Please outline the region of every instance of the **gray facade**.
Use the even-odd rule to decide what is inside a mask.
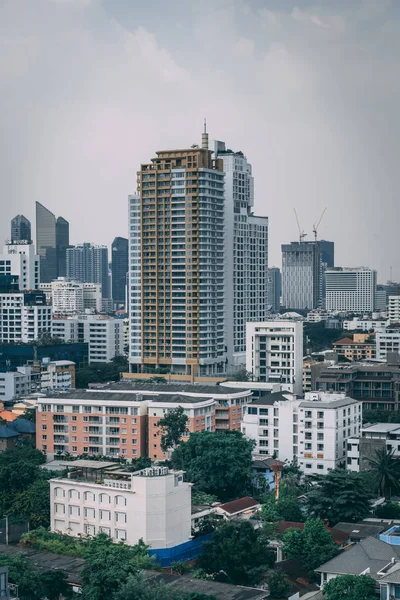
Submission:
[[[280,308],[281,290],[281,273],[280,269],[276,267],[268,268],[268,290],[267,294],[269,310],[274,313],[279,313]]]
[[[60,276],[66,276],[66,250],[69,244],[69,223],[62,217],[56,218],[54,214],[40,203],[36,201],[36,246],[37,252],[40,257],[40,277],[41,283],[47,283],[56,279]]]
[[[108,271],[108,248],[105,246],[94,246],[89,243],[84,243],[83,245],[71,247],[66,250],[66,274],[67,278],[83,282],[92,283],[99,283],[102,287],[102,298],[110,298],[109,280]]]
[[[31,223],[27,218],[22,215],[16,215],[11,221],[11,241],[26,241],[30,244],[32,242],[31,233]]]
[[[112,243],[111,252],[112,253],[111,260],[112,286],[112,297],[115,303],[121,305],[125,305],[126,295],[126,284],[128,268],[128,247],[129,243],[128,239],[121,237],[116,237]]]

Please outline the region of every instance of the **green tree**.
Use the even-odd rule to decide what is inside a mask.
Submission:
[[[300,560],[303,567],[310,571],[312,571],[320,565],[326,562],[339,553],[330,533],[326,529],[322,520],[318,519],[309,519],[306,522],[303,530],[295,529],[288,529],[283,535],[283,549],[284,553],[288,558]]]
[[[71,586],[68,582],[67,574],[61,570],[48,570],[43,572],[39,576],[39,581],[41,589],[42,597],[48,600],[59,600],[60,596],[63,596],[63,598],[68,599],[73,597],[73,591]]]
[[[375,516],[382,519],[400,519],[400,506],[397,502],[386,501],[384,505],[378,506],[375,512]]]
[[[287,598],[289,594],[290,588],[290,584],[287,579],[285,575],[282,571],[278,570],[272,570],[268,572],[267,581],[271,600],[276,599]]]
[[[186,430],[188,418],[185,414],[182,406],[178,406],[178,407],[167,412],[164,417],[159,420],[158,425],[161,429],[161,448],[163,452],[165,452],[178,446]]]
[[[174,468],[186,470],[187,480],[194,483],[196,491],[202,491],[216,496],[222,501],[239,497],[244,494],[250,489],[253,475],[252,470],[252,458],[253,442],[246,439],[239,431],[227,431],[207,432],[203,431],[192,434],[187,442],[177,447],[172,456],[172,464]]]
[[[393,493],[397,493],[400,488],[400,460],[395,456],[393,448],[389,449],[386,445],[384,447],[377,449],[373,457],[368,459],[368,463],[380,494],[386,498],[390,497]]]
[[[13,557],[1,555],[0,558],[0,566],[4,566],[8,567],[9,575],[9,581],[19,586],[19,596],[20,600],[43,600],[46,598],[49,600],[58,600],[61,594],[66,599],[72,598],[72,588],[67,581],[67,574],[62,570],[47,570],[40,573],[33,571],[31,564],[24,555]]]
[[[126,469],[133,472],[136,471],[151,467],[152,462],[150,458],[148,457],[143,456],[141,457],[132,459],[132,461],[127,465]]]
[[[26,515],[29,520],[31,527],[35,528],[40,527],[49,527],[50,523],[50,486],[48,481],[38,479],[31,484],[25,491],[15,497],[10,513],[14,515]]]
[[[330,580],[324,585],[323,592],[324,600],[342,600],[346,598],[349,600],[376,600],[376,595],[375,591],[376,583],[374,579],[367,575],[342,575]]]
[[[318,478],[317,483],[309,493],[307,503],[309,514],[315,517],[327,518],[332,526],[341,521],[356,521],[361,520],[367,516],[370,512],[370,500],[373,496],[372,488],[368,479],[368,475],[364,473],[357,473],[341,469],[336,469],[331,471],[326,475]]]
[[[247,521],[238,520],[225,523],[215,531],[212,541],[204,542],[203,553],[198,560],[198,566],[215,579],[239,585],[255,585],[261,582],[262,574],[275,563],[273,554],[263,542],[259,532]]]
[[[261,514],[261,518],[268,522],[282,521],[281,520],[297,522],[303,522],[305,519],[304,513],[302,512],[300,503],[297,496],[297,489],[285,484],[284,480],[282,480],[279,499],[275,501],[275,495],[272,493],[268,495],[265,503],[262,507]]]

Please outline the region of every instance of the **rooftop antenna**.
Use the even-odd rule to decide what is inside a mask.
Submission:
[[[304,231],[305,230],[301,230],[297,213],[296,209],[295,208],[293,209],[295,214],[298,229],[299,233],[299,238],[300,244],[303,240],[307,235]]]
[[[208,150],[209,148],[209,143],[207,130],[206,123],[206,118],[204,118],[204,130],[202,134],[202,149]]]

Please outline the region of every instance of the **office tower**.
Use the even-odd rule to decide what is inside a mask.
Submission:
[[[40,257],[40,277],[42,282],[49,282],[57,278],[56,234],[56,220],[55,215],[40,203],[36,201],[36,243],[37,251]]]
[[[288,309],[316,309],[324,306],[325,296],[325,269],[333,267],[334,253],[334,243],[322,240],[316,242],[308,241],[294,242],[282,245],[282,305]]]
[[[247,324],[246,342],[246,369],[253,374],[257,381],[268,382],[274,382],[286,384],[285,389],[296,394],[302,394],[303,378],[303,321],[273,320],[271,321]]]
[[[66,274],[68,279],[84,282],[101,284],[103,298],[109,298],[108,260],[108,250],[107,246],[95,246],[88,243],[81,244],[83,245],[71,247],[66,250]]]
[[[326,278],[326,309],[329,311],[358,312],[372,312],[375,307],[377,271],[363,267],[354,269],[338,267],[334,269],[328,269],[325,274]]]
[[[129,243],[128,239],[121,237],[116,237],[113,242],[111,251],[112,255],[111,269],[112,277],[112,297],[116,305],[125,305],[126,297],[126,277],[128,270],[128,247]]]
[[[18,289],[22,291],[31,290],[37,290],[39,287],[39,265],[40,257],[35,254],[35,246],[31,243],[8,243],[4,246],[3,251],[0,255],[0,276],[5,277],[17,277],[18,281]]]
[[[281,288],[281,273],[279,268],[273,267],[268,269],[267,280],[268,290],[267,294],[269,310],[274,313],[279,313],[280,308]]]
[[[254,182],[251,166],[242,152],[234,152],[226,147],[225,142],[215,141],[214,157],[222,160],[225,178],[225,271],[226,309],[225,313],[226,327],[226,337],[228,368],[245,364],[246,340],[246,323],[250,321],[260,321],[265,320],[268,310],[267,292],[268,282],[268,217],[253,216],[254,196]]]
[[[66,277],[66,251],[69,246],[69,222],[62,217],[58,217],[56,223],[56,239],[57,261],[57,277]]]
[[[130,196],[130,357],[131,369],[149,371],[163,366],[173,373],[190,376],[223,374],[226,366],[224,303],[224,176],[222,160],[213,160],[205,133],[202,148],[197,147],[181,150],[159,151],[149,164],[142,165],[138,174],[139,196]]]
[[[32,240],[31,235],[31,223],[27,218],[22,215],[16,215],[11,221],[11,242],[20,241],[24,241],[29,244]]]

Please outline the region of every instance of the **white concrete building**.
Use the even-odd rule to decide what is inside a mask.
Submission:
[[[347,469],[353,471],[358,472],[369,468],[368,459],[374,457],[376,451],[384,447],[393,452],[395,457],[400,458],[400,423],[376,423],[378,424],[369,425],[361,428],[358,436],[354,436],[348,440],[347,449]]]
[[[385,361],[389,352],[397,353],[400,354],[400,327],[389,327],[384,331],[378,332],[375,337],[376,343],[376,358],[380,360]]]
[[[344,330],[353,331],[367,331],[381,332],[385,331],[388,321],[385,319],[379,319],[363,318],[355,317],[350,320],[344,320],[342,325]]]
[[[302,394],[303,346],[303,321],[277,320],[263,322],[247,323],[246,338],[246,369],[259,381],[283,383],[291,386],[290,391],[297,394]]]
[[[18,371],[13,372],[0,372],[0,401],[2,402],[20,398],[27,395],[31,392],[31,379],[29,375]]]
[[[365,267],[355,268],[347,268],[339,267],[332,269],[327,269],[325,273],[326,283],[326,310],[339,312],[348,311],[358,313],[371,312],[375,309],[375,305],[377,278],[377,271]]]
[[[225,271],[224,288],[226,292],[225,315],[228,368],[246,364],[246,323],[250,321],[264,321],[268,316],[268,218],[255,216],[252,211],[254,206],[254,180],[251,166],[242,152],[235,152],[226,148],[225,142],[215,141],[214,156],[222,161],[225,177]]]
[[[52,336],[60,338],[65,341],[86,342],[89,344],[89,363],[109,362],[116,356],[124,356],[124,329],[123,320],[101,315],[79,315],[65,319],[54,318],[52,322]]]
[[[82,313],[88,311],[102,313],[102,308],[101,285],[94,283],[85,283],[61,277],[49,283],[41,283],[40,288],[46,295],[47,302],[52,305],[53,313],[57,315],[73,315]]]
[[[320,473],[325,475],[329,470],[345,464],[348,439],[359,434],[362,416],[362,403],[341,394],[330,394],[322,392],[307,392],[304,400],[298,400],[290,394],[275,394],[259,399],[253,399],[252,403],[245,408],[241,428],[245,435],[256,442],[254,454],[270,456],[275,454],[280,461],[291,461],[296,458],[301,469],[306,474]]]
[[[116,542],[124,541],[129,545],[135,545],[141,539],[153,549],[173,548],[191,540],[191,484],[183,482],[183,471],[171,471],[166,467],[144,469],[135,473],[123,472],[118,464],[93,461],[76,461],[68,464],[70,472],[68,478],[58,478],[50,480],[51,531],[77,536],[94,536],[101,532],[107,534]]]
[[[45,296],[40,292],[29,292],[25,293],[8,293],[0,294],[0,342],[25,342],[23,343],[31,342],[39,338],[42,334],[51,332],[51,307],[47,306]]]
[[[19,291],[38,290],[40,281],[39,270],[40,258],[35,253],[35,249],[34,244],[21,241],[21,243],[9,242],[4,246],[2,254],[0,254],[0,276],[5,275],[14,275],[18,276]]]
[[[400,323],[400,296],[389,296],[389,301],[388,316],[390,323]]]
[[[329,316],[328,312],[322,309],[317,309],[311,311],[307,313],[306,320],[308,322],[316,323],[321,322],[326,320],[330,317]]]

